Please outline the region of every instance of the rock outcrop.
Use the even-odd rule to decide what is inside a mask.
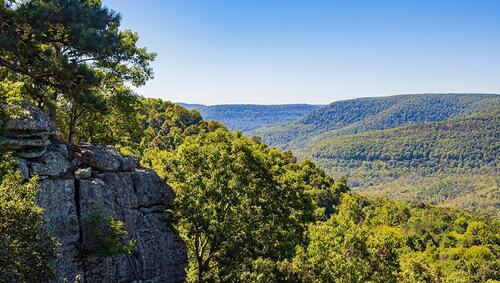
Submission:
[[[14,145],[17,151],[17,164],[25,179],[37,174],[40,178],[40,191],[37,201],[45,210],[45,230],[60,241],[58,256],[53,265],[57,276],[56,281],[105,282],[182,282],[185,276],[184,270],[187,260],[185,246],[173,227],[166,211],[171,204],[174,197],[172,189],[165,185],[154,171],[140,168],[135,158],[122,156],[116,149],[102,146],[84,145],[69,145],[54,139],[54,129],[42,111],[29,105],[24,104],[31,117],[9,121],[4,139]],[[123,222],[130,238],[138,241],[131,255],[124,254],[108,257],[89,255],[83,256],[81,252],[82,243],[89,236],[83,227],[82,221],[97,212],[103,213]]]

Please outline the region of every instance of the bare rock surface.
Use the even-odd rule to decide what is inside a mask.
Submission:
[[[184,264],[185,254],[184,246],[178,237],[174,234],[168,226],[168,216],[165,212],[173,197],[171,190],[167,190],[158,176],[150,170],[118,173],[105,172],[97,174],[95,178],[84,180],[80,182],[82,218],[90,217],[94,207],[100,207],[105,214],[111,215],[123,221],[130,237],[140,241],[136,249],[128,259],[126,254],[112,258],[89,257],[86,261],[87,270],[86,277],[91,282],[103,281],[108,282],[117,282],[121,280],[128,282],[135,280],[134,269],[141,276],[140,280],[154,280],[158,282],[176,282],[176,278],[184,278]],[[143,194],[147,187],[148,194]],[[145,278],[143,274],[149,274]]]
[[[164,184],[154,171],[139,168],[136,158],[122,156],[117,150],[109,147],[84,144],[73,146],[54,140],[54,129],[42,111],[27,105],[28,118],[13,121],[8,124],[7,135],[0,138],[16,145],[17,155],[16,162],[25,179],[35,175],[40,176],[40,192],[36,201],[45,209],[44,220],[47,233],[57,238],[60,243],[57,259],[52,263],[56,275],[55,282],[86,282],[182,282],[185,277],[185,269],[187,258],[185,246],[170,222],[170,218],[166,211],[171,205],[174,195],[172,189]],[[124,222],[129,239],[137,240],[138,244],[130,255],[119,255],[110,257],[90,256],[82,256],[81,245],[84,239],[89,236],[86,230],[82,228],[82,220],[98,212],[102,212]]]
[[[29,103],[23,102],[24,113],[19,117],[8,121],[6,127],[4,136],[0,137],[0,141],[7,142],[18,151],[18,156],[24,158],[37,158],[41,156],[46,152],[47,148],[50,144],[49,138],[54,135],[55,131],[53,126],[47,118],[43,111],[30,105]]]
[[[22,102],[22,108],[26,111],[21,116],[15,119],[9,120],[6,127],[6,136],[9,137],[34,137],[32,136],[42,137],[54,134],[54,127],[47,118],[44,112],[37,108],[26,102]]]
[[[37,201],[39,205],[45,209],[44,213],[45,227],[48,234],[56,238],[60,244],[57,257],[52,266],[56,274],[56,282],[66,280],[70,282],[74,282],[75,278],[85,272],[78,257],[79,253],[78,247],[79,243],[79,225],[75,198],[74,179],[46,179],[40,181],[40,192]]]
[[[71,168],[71,163],[58,152],[51,150],[47,151],[36,161],[31,162],[31,174],[36,175],[56,177],[67,173]]]
[[[91,178],[93,172],[91,167],[87,167],[89,168],[81,168],[77,170],[76,170],[74,175],[76,179],[83,180]]]
[[[79,146],[80,155],[84,163],[88,164],[93,168],[97,170],[106,171],[118,171],[120,167],[122,158],[118,152],[118,151],[113,148],[109,147],[97,146],[87,145]]]

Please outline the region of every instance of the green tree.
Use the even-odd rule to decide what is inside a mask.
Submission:
[[[32,179],[27,183],[23,184],[20,174],[11,172],[3,176],[0,185],[0,251],[0,281],[13,282],[11,281],[32,282],[39,282],[49,280],[53,275],[49,263],[55,256],[55,248],[56,242],[51,238],[45,235],[42,228],[43,222],[43,209],[36,205],[35,200],[38,190],[38,184],[36,178]]]
[[[38,192],[38,183],[36,178],[32,178],[27,182],[23,182],[20,173],[14,171],[14,162],[10,146],[0,141],[0,274],[0,282],[38,282],[47,280],[52,277],[52,271],[48,263],[57,256],[55,252],[56,244],[55,240],[45,234],[42,228],[43,222],[43,210],[34,202]],[[10,118],[18,117],[24,114],[20,107],[21,96],[20,91],[23,83],[13,83],[5,79],[0,82],[0,137],[4,132],[4,127]]]
[[[486,282],[490,280],[498,280],[500,276],[499,270],[500,262],[498,252],[500,226],[498,220],[470,215],[463,212],[437,208],[429,205],[393,202],[381,198],[371,199],[359,196],[352,193],[344,193],[336,210],[327,221],[311,224],[307,232],[308,240],[306,244],[299,247],[293,260],[282,263],[265,263],[260,266],[260,275],[272,272],[273,276],[293,282]]]
[[[300,172],[289,169],[290,161],[276,149],[269,149],[264,145],[242,137],[240,133],[230,133],[222,129],[187,138],[174,152],[165,152],[163,161],[158,163],[172,170],[165,171],[167,179],[174,189],[176,194],[175,203],[173,211],[178,222],[178,227],[189,248],[189,281],[220,280],[224,281],[237,280],[243,271],[250,269],[253,261],[262,258],[278,260],[293,256],[295,246],[302,243],[306,224],[314,219],[315,204],[308,192]]]
[[[401,273],[400,260],[400,252],[406,241],[406,238],[402,229],[398,227],[380,226],[370,230],[370,235],[367,240],[367,246],[371,259],[371,267],[372,271],[371,278],[377,282],[398,282],[400,271]]]
[[[98,209],[87,217],[82,220],[81,228],[83,232],[82,244],[80,248],[81,256],[85,257],[90,256],[108,257],[123,254],[130,254],[138,243],[138,240],[128,240],[128,233],[123,222],[116,219],[111,215],[105,213]]]
[[[66,112],[67,136],[69,142],[73,141],[78,120],[87,111],[106,110],[106,98],[125,88],[128,81],[135,86],[143,85],[153,74],[149,64],[156,55],[136,46],[138,35],[128,30],[119,31],[121,19],[119,14],[103,6],[100,0],[34,0],[28,1],[6,0],[0,7],[0,66],[17,76],[18,80],[26,83],[26,90],[42,105],[48,107],[52,121],[56,121],[56,106]]]
[[[119,147],[138,148],[142,137],[144,136],[143,122],[144,116],[141,111],[143,106],[139,98],[128,88],[122,88],[121,90],[117,90],[106,97],[106,109],[103,111],[84,111],[79,119],[80,123],[77,124],[74,131],[74,141],[85,142],[95,144],[105,144]],[[69,124],[65,122],[70,120],[70,112],[66,111],[61,111],[58,119],[61,132],[69,132]]]
[[[4,80],[0,80],[0,134],[2,134],[8,120],[9,119],[23,114],[23,112],[19,106],[19,103],[22,99],[21,90],[23,86],[23,82],[13,82],[7,79],[2,79]]]
[[[170,150],[174,149],[181,144],[186,136],[198,134],[201,129],[207,129],[206,121],[204,122],[199,112],[192,110],[188,110],[178,105],[168,101],[163,101],[159,99],[142,99],[143,106],[142,111],[145,117],[144,124],[145,133],[140,145],[144,148],[164,150]]]
[[[372,272],[370,254],[367,245],[369,230],[362,222],[364,218],[362,201],[356,195],[344,194],[337,214],[332,215],[330,219],[325,222],[311,225],[307,233],[309,242],[306,246],[298,249],[296,257],[294,259],[294,264],[299,270],[301,281],[306,282],[310,281],[317,282],[362,282],[367,281],[370,277]]]

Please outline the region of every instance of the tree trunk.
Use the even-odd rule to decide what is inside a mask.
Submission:
[[[203,265],[199,265],[198,268],[198,282],[203,282],[203,275],[204,271],[203,269]]]
[[[71,107],[71,112],[69,126],[68,138],[68,142],[69,144],[73,144],[73,140],[74,138],[76,125],[78,117],[77,112],[77,108],[76,104],[73,104]]]
[[[56,107],[57,97],[57,93],[54,93],[52,97],[52,101],[48,104],[49,116],[49,118],[53,125],[56,125],[57,121],[57,111]]]
[[[204,273],[203,266],[203,254],[200,254],[200,239],[199,235],[196,234],[195,237],[195,244],[194,242],[195,248],[196,257],[198,268],[198,278],[197,282],[203,282],[202,277],[203,279],[203,271]]]
[[[210,259],[211,257],[210,252],[208,257],[205,261],[203,258],[204,251],[202,253],[199,257],[197,254],[198,268],[198,282],[204,282],[203,277],[204,273],[210,271]]]
[[[69,126],[68,141],[69,144],[73,144],[74,134],[76,125],[76,121],[75,121],[72,116]]]

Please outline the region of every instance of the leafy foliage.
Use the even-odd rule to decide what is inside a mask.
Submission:
[[[101,1],[89,0],[47,1],[43,0],[19,1],[3,1],[0,7],[0,63],[1,71],[10,75],[12,80],[25,83],[25,92],[31,94],[32,99],[47,107],[50,111],[52,120],[56,121],[56,108],[65,113],[68,118],[60,120],[63,124],[62,129],[67,128],[66,135],[69,141],[73,141],[75,128],[80,117],[86,112],[105,111],[109,97],[122,92],[128,82],[135,86],[143,85],[153,74],[149,63],[156,55],[136,46],[138,35],[128,30],[120,31],[119,28],[121,19],[119,14],[102,6]]]
[[[20,173],[11,171],[0,178],[0,251],[0,281],[13,282],[11,281],[32,282],[46,281],[53,276],[49,263],[56,255],[55,250],[56,244],[55,240],[45,235],[42,229],[43,221],[43,210],[35,203],[35,199],[38,192],[38,186],[37,179],[33,178],[27,183],[23,184]]]
[[[143,103],[143,112],[146,118],[143,123],[145,131],[144,137],[140,145],[145,148],[164,150],[170,150],[175,148],[182,143],[185,137],[195,135],[199,133],[203,130],[212,130],[218,127],[224,127],[220,124],[214,122],[210,123],[206,123],[198,112],[194,110],[188,110],[176,104],[158,99],[146,99],[142,101]]]
[[[180,124],[183,130],[197,124],[194,135],[187,135],[181,129],[177,145],[166,140],[158,141],[170,145],[160,150],[155,144],[144,152],[143,164],[154,169],[173,186],[177,197],[173,212],[178,222],[177,226],[188,245],[190,264],[188,269],[190,281],[205,280],[229,280],[247,282],[354,282],[367,281],[386,282],[415,281],[438,282],[481,282],[497,279],[499,221],[470,215],[464,212],[442,209],[420,204],[410,204],[362,197],[349,192],[345,178],[335,181],[310,161],[300,162],[289,152],[281,153],[264,145],[258,138],[248,139],[237,133],[230,133],[223,129],[207,130],[199,119],[187,119],[188,123]],[[485,128],[484,137],[479,133],[475,140],[488,139],[488,131],[494,132],[494,126],[489,122],[492,116],[480,114],[462,120],[432,124],[438,129],[461,132],[460,137],[467,136],[467,129]],[[306,232],[286,234],[287,221],[297,202],[312,203],[313,207],[308,210],[312,218],[295,222],[294,230]],[[288,199],[284,190],[296,191],[293,199]],[[276,179],[285,181],[284,187],[276,187]],[[269,214],[276,215],[273,223],[266,222]],[[266,200],[266,207],[258,206],[260,200]],[[449,185],[449,191],[456,189],[454,184]],[[161,115],[166,120],[173,118],[168,115]],[[166,129],[162,135],[170,135]],[[441,137],[451,135],[444,132]]]
[[[75,125],[74,134],[74,142],[86,142],[94,144],[104,144],[113,145],[119,147],[137,147],[144,133],[142,122],[144,118],[142,114],[142,103],[138,97],[127,89],[123,90],[107,97],[107,102],[106,111],[102,112],[96,111],[85,111],[79,118],[79,122]],[[70,114],[65,111],[61,111],[58,117],[59,127],[63,133],[69,131],[69,125],[65,122],[70,118]]]
[[[333,215],[329,220],[311,225],[308,232],[309,245],[298,248],[296,257],[290,262],[281,263],[280,276],[302,282],[456,282],[485,282],[489,280],[498,280],[500,276],[498,272],[500,264],[498,252],[500,224],[497,220],[477,218],[462,212],[401,203],[396,203],[380,199],[367,199],[351,194],[343,194],[338,213]]]
[[[163,151],[161,155],[157,155],[153,168],[162,167],[157,171],[162,173],[175,190],[176,196],[173,212],[178,222],[178,227],[189,248],[190,265],[189,270],[190,280],[214,280],[229,281],[236,280],[252,261],[261,258],[276,260],[291,257],[295,246],[302,242],[306,224],[314,219],[316,209],[311,185],[306,182],[307,173],[303,164],[298,164],[292,156],[267,147],[261,143],[244,138],[240,133],[230,133],[223,129],[187,138],[174,152]]]
[[[82,228],[84,237],[81,249],[82,256],[89,256],[93,255],[103,257],[108,257],[123,254],[130,254],[139,241],[135,240],[127,240],[128,233],[123,222],[116,219],[110,215],[105,215],[102,211],[97,211],[88,217],[82,220]]]
[[[14,83],[7,79],[3,79],[0,83],[0,133],[4,132],[4,128],[8,119],[14,118],[19,116],[23,114],[23,112],[19,106],[21,101],[23,97],[21,93],[21,90],[24,84],[21,82]]]

